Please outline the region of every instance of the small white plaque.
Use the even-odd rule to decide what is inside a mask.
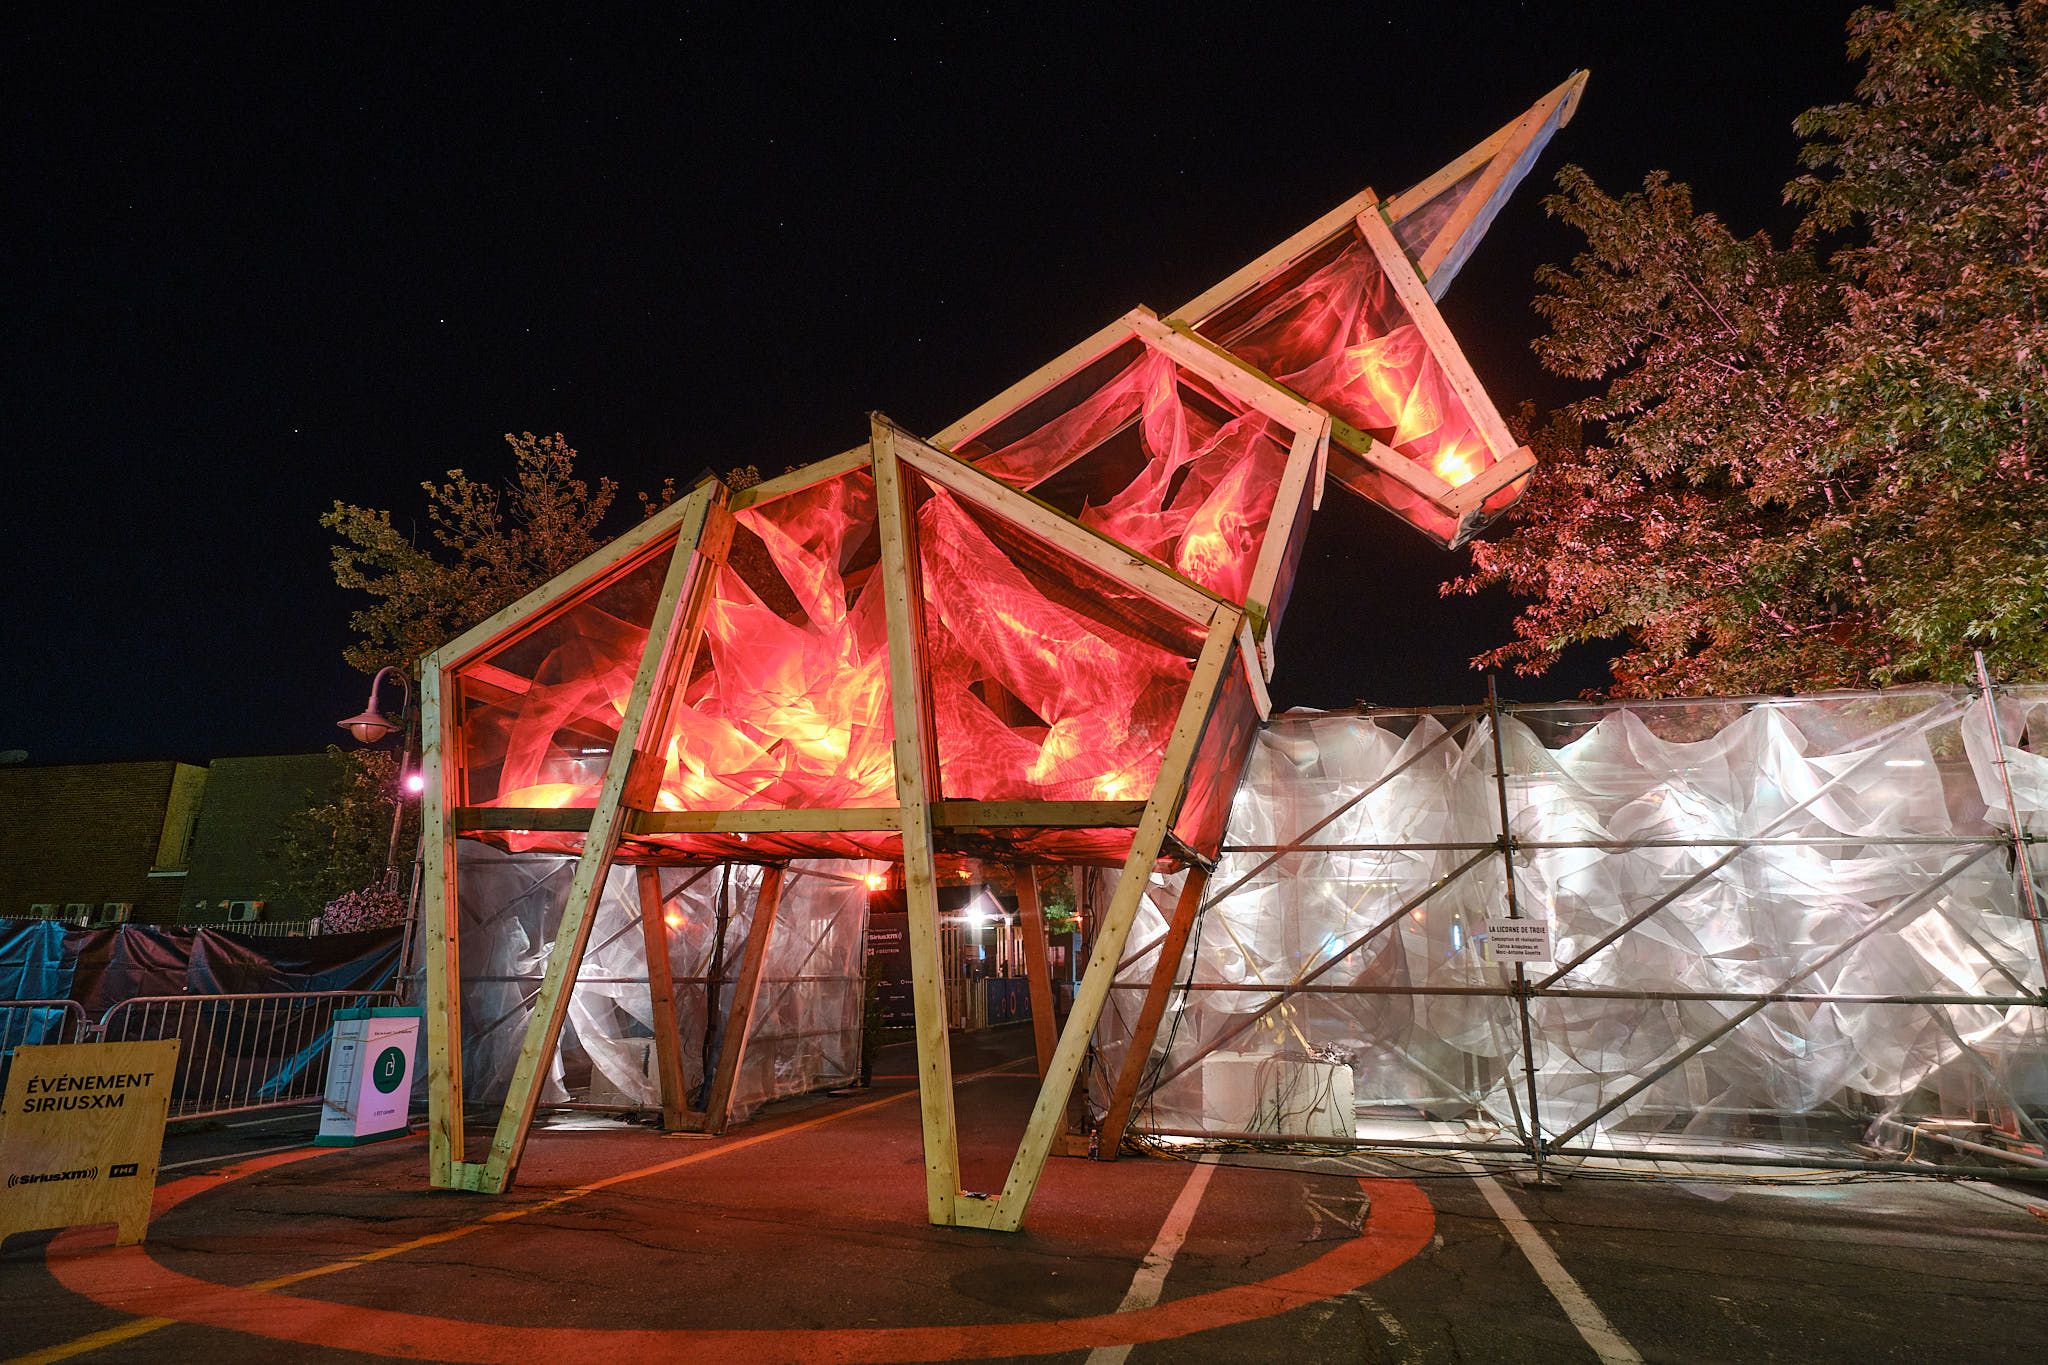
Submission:
[[[1498,962],[1550,962],[1553,957],[1549,920],[1526,918],[1490,918],[1488,922],[1488,937],[1493,959]]]

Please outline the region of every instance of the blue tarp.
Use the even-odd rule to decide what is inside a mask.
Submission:
[[[74,957],[65,951],[67,927],[55,921],[0,921],[0,1000],[70,999]]]
[[[206,928],[131,925],[94,929],[69,928],[55,922],[0,920],[0,1000],[66,998],[79,1001],[94,1021],[118,1001],[134,997],[381,989],[391,984],[402,938],[397,928],[308,938],[260,937]]]

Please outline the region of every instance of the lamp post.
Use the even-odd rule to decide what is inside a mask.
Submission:
[[[384,666],[373,676],[364,712],[337,723],[362,744],[374,744],[400,729],[409,717],[411,700],[409,682],[404,671],[392,666]],[[415,775],[408,774],[409,744],[401,743],[393,817],[387,852],[385,883],[389,884],[395,879],[395,859],[406,794],[414,789]],[[377,709],[378,689],[387,675],[394,675],[401,684],[403,696],[400,721],[392,721]]]

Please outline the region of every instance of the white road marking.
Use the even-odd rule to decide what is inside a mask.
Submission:
[[[1210,1163],[1197,1164],[1169,1212],[1153,1245],[1146,1255],[1117,1311],[1128,1312],[1151,1308],[1157,1303],[1172,1262],[1183,1243],[1203,1194],[1216,1168]],[[1131,1344],[1097,1347],[1087,1356],[1087,1365],[1122,1365],[1132,1350]]]
[[[301,1149],[311,1145],[303,1140],[281,1146],[245,1151],[238,1151],[161,1165],[158,1173],[196,1166],[226,1167],[256,1156]]]
[[[1643,1365],[1642,1359],[1592,1301],[1577,1281],[1566,1271],[1552,1249],[1494,1179],[1474,1162],[1468,1160],[1474,1179],[1492,1209],[1573,1324],[1604,1365]]]

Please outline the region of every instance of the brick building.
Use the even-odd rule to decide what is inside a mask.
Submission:
[[[67,918],[89,922],[206,923],[306,920],[322,908],[285,887],[277,850],[286,817],[332,798],[341,771],[335,756],[326,752],[217,759],[203,766],[169,760],[88,764],[0,766],[0,918]]]
[[[191,842],[208,775],[206,767],[164,760],[73,765],[0,767],[0,915],[22,918],[89,917],[96,921],[174,922],[181,901]]]

